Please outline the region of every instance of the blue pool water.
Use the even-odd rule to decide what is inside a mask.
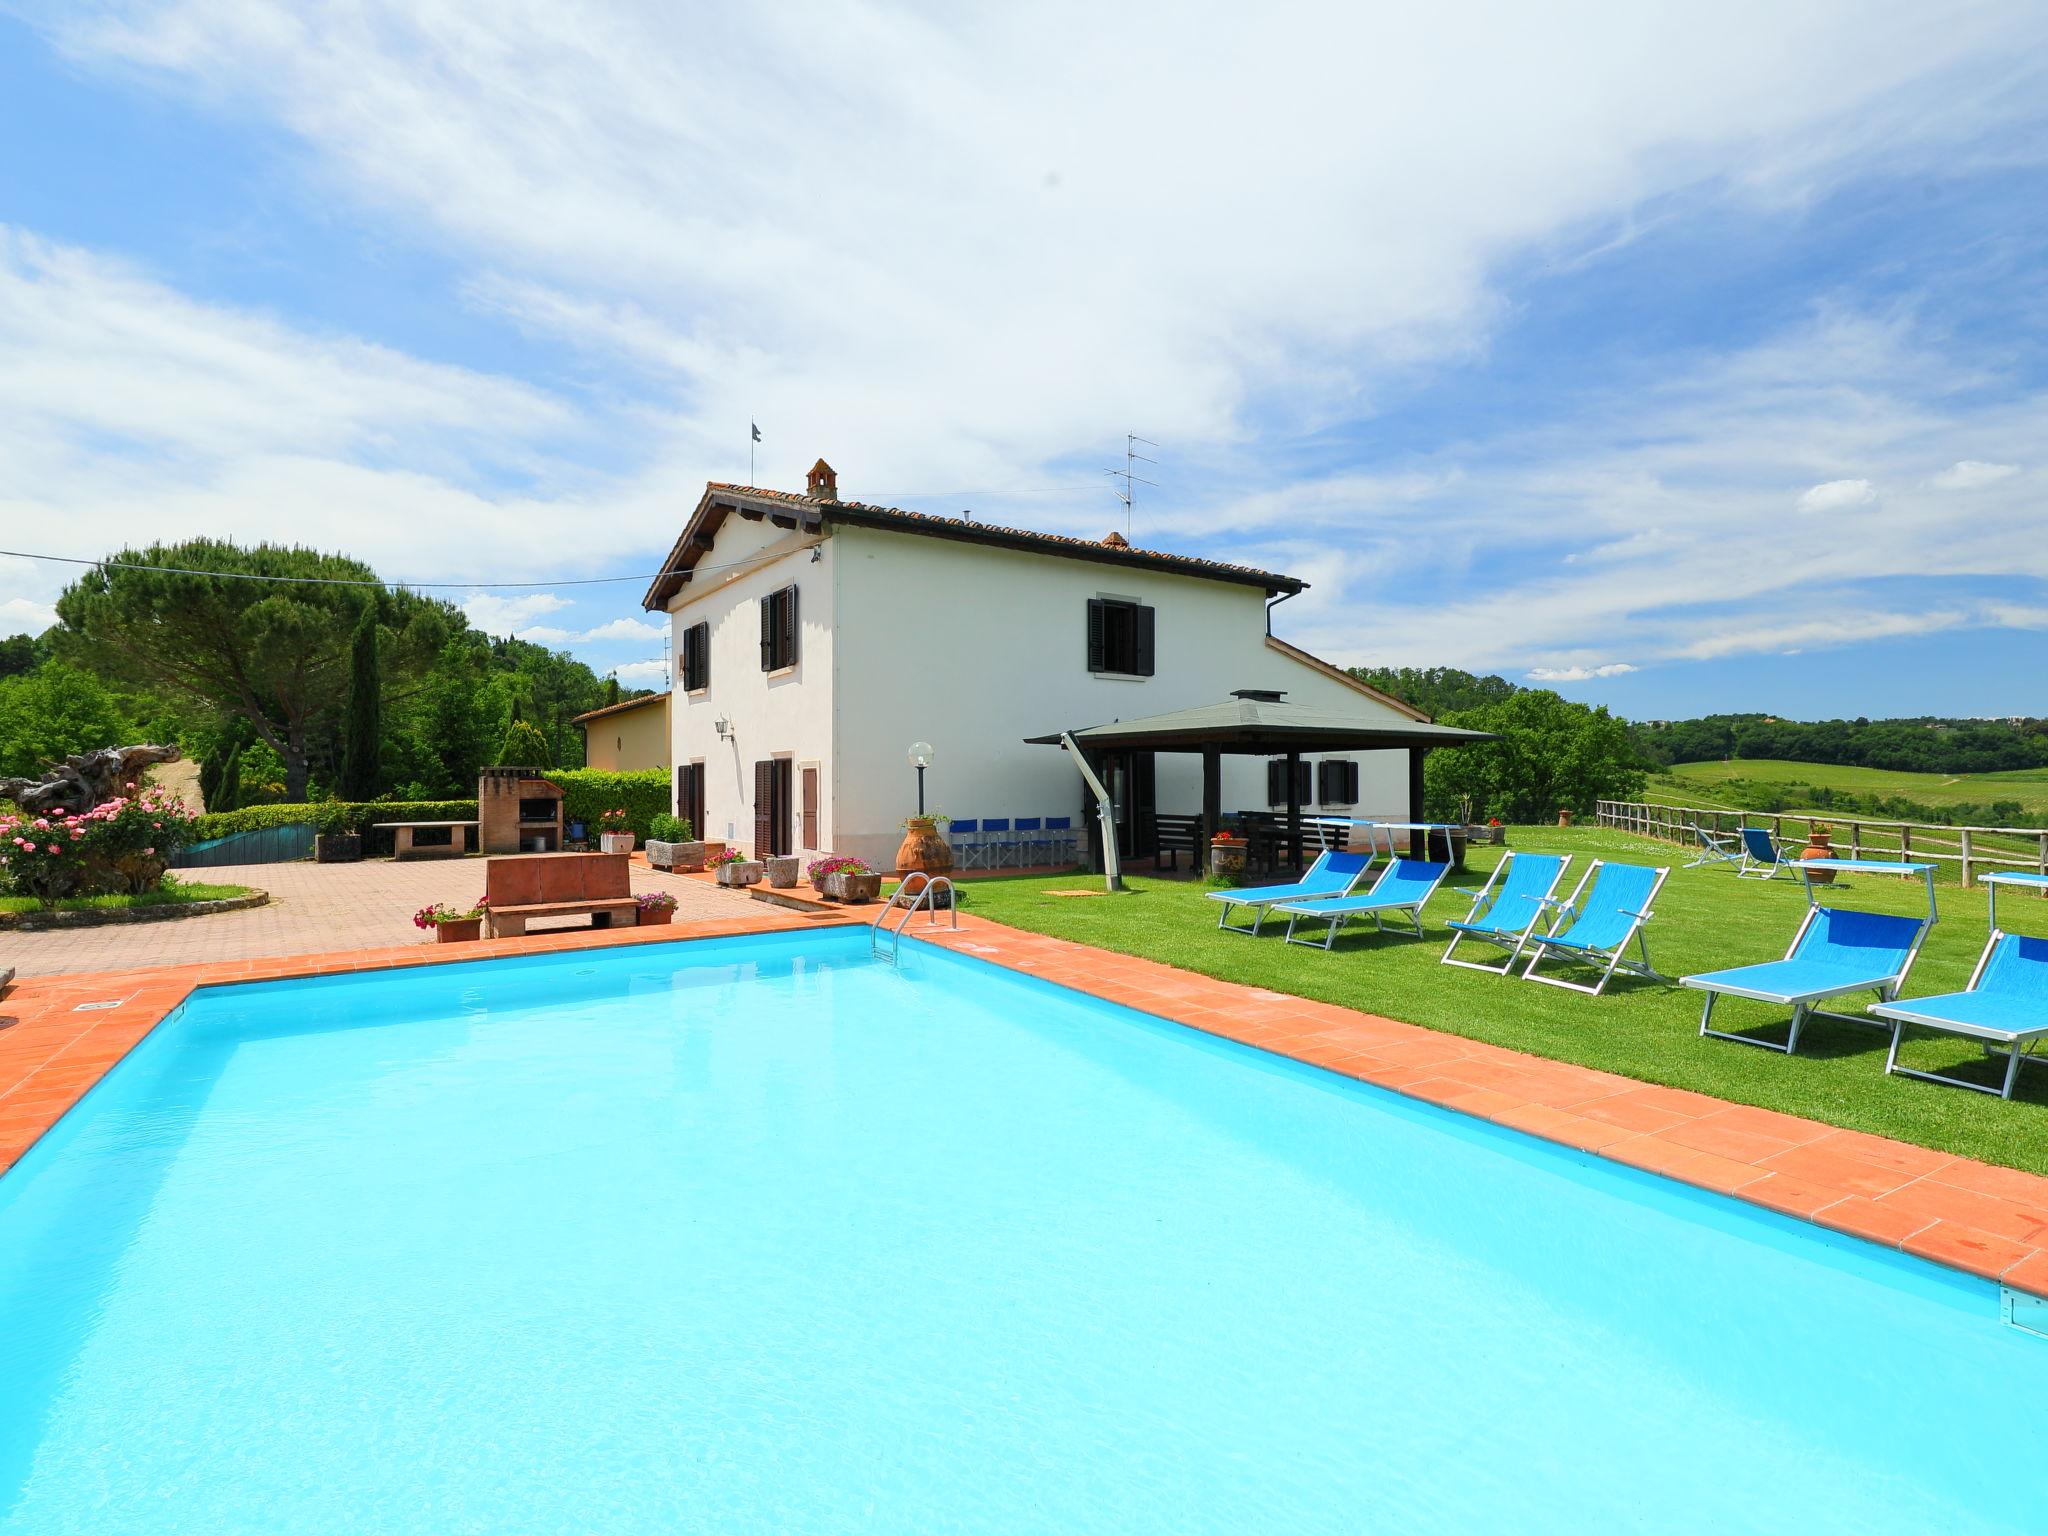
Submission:
[[[899,969],[868,961],[865,934],[812,932],[218,989],[196,995],[0,1183],[0,1531],[62,1533],[1047,1532],[1989,1532],[2048,1528],[2037,1454],[2048,1419],[2048,1344],[1999,1322],[1995,1289],[913,944]]]

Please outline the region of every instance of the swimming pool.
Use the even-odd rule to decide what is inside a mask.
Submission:
[[[0,1182],[0,1529],[12,1533],[890,1531],[2039,1531],[2047,1508],[2028,1453],[2048,1415],[2048,1343],[2001,1324],[1993,1286],[910,942],[899,968],[869,961],[865,931],[807,931],[211,989],[194,995]]]

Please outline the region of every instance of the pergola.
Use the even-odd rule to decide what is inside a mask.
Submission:
[[[1117,752],[1191,752],[1203,757],[1201,831],[1197,855],[1200,868],[1207,869],[1210,843],[1221,823],[1221,758],[1225,754],[1286,758],[1288,845],[1301,848],[1301,807],[1296,768],[1303,754],[1405,749],[1409,759],[1409,819],[1423,822],[1423,761],[1431,748],[1496,739],[1492,734],[1374,713],[1338,711],[1288,702],[1282,692],[1243,688],[1222,702],[1026,739],[1028,743],[1072,747],[1082,755],[1091,782],[1102,754]],[[1415,854],[1421,856],[1422,833],[1412,834]]]

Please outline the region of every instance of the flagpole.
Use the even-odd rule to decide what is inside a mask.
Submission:
[[[755,464],[756,444],[758,440],[758,429],[750,419],[750,454],[749,485],[751,489],[755,484]]]

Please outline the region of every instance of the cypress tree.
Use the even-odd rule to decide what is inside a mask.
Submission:
[[[378,788],[382,730],[375,607],[366,604],[353,633],[348,688],[345,704],[340,774],[341,798],[348,801],[366,801],[374,798]]]
[[[225,759],[218,785],[218,804],[208,800],[208,810],[229,811],[240,808],[241,796],[241,757],[239,748]]]

